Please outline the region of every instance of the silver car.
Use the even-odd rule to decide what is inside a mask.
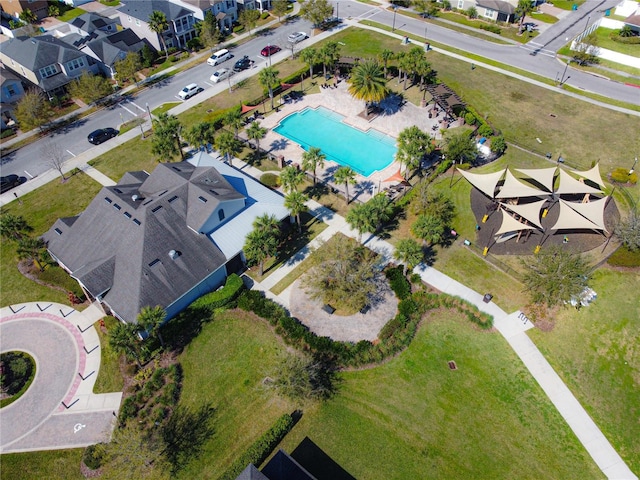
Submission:
[[[302,41],[306,39],[308,35],[304,32],[294,32],[288,36],[288,41],[291,43],[297,43]]]
[[[214,83],[216,83],[229,77],[233,73],[231,69],[223,68],[216,71],[211,75],[210,80]]]

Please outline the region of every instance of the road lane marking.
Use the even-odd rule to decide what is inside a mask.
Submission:
[[[132,115],[137,117],[137,114],[131,110],[130,110],[120,103],[119,106],[124,109]]]

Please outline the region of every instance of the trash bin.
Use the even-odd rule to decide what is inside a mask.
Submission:
[[[492,299],[493,297],[490,293],[486,293],[483,298],[483,302],[485,303],[489,303]]]

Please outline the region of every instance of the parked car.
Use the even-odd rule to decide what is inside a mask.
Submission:
[[[261,50],[260,54],[264,57],[268,57],[280,51],[282,49],[281,48],[275,45],[267,45]]]
[[[118,130],[111,128],[106,128],[102,129],[98,129],[90,133],[87,138],[89,142],[95,145],[98,145],[118,135]]]
[[[288,36],[288,41],[295,44],[304,40],[307,38],[307,34],[304,32],[295,32],[289,35]]]
[[[0,193],[4,193],[21,184],[20,178],[16,175],[12,174],[10,175],[0,177]]]
[[[226,49],[222,49],[212,54],[210,58],[207,61],[208,65],[215,66],[233,57],[233,55]]]
[[[193,96],[194,95],[203,91],[204,89],[196,84],[192,83],[183,88],[178,94],[178,95],[182,100],[186,100]]]
[[[233,73],[231,69],[223,68],[218,70],[211,75],[210,80],[214,83],[216,83],[229,77]]]
[[[246,54],[244,57],[238,60],[235,64],[233,69],[235,72],[239,72],[247,69],[251,67],[254,63],[254,61],[250,59]]]

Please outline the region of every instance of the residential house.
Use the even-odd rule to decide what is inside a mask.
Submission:
[[[115,75],[115,62],[124,59],[129,52],[138,53],[148,42],[139,38],[130,28],[118,31],[119,19],[110,19],[94,13],[86,13],[74,19],[70,24],[70,33],[60,38],[64,41],[97,60],[101,72],[112,79]]]
[[[271,9],[271,0],[238,0],[239,8],[240,10],[247,9],[257,9],[261,12]]]
[[[147,39],[156,50],[161,51],[163,47],[158,34],[152,31],[149,27],[148,21],[153,11],[159,11],[165,14],[169,27],[162,35],[168,48],[171,47],[182,48],[186,47],[186,43],[197,36],[195,25],[196,19],[194,10],[168,0],[146,0],[144,1],[130,1],[117,8],[122,26],[126,28],[130,28],[141,38]]]
[[[141,171],[128,173],[114,186],[103,188],[83,213],[75,217],[59,219],[43,237],[53,258],[78,281],[89,298],[99,300],[107,310],[124,322],[135,322],[142,307],[161,305],[167,312],[167,318],[171,318],[197,298],[221,285],[229,274],[244,267],[242,250],[246,236],[252,229],[255,218],[265,213],[274,214],[279,220],[288,216],[283,197],[245,174],[203,153],[199,153],[188,162],[160,164],[151,174]]]
[[[0,67],[0,105],[2,113],[0,116],[0,128],[4,129],[14,124],[14,120],[12,112],[15,105],[22,97],[24,94],[24,89],[20,78],[10,70]]]
[[[206,13],[210,11],[215,16],[218,21],[220,30],[232,29],[233,23],[238,19],[238,8],[236,0],[170,0],[175,4],[184,6],[194,11],[194,16],[199,20],[203,20]]]
[[[0,0],[0,7],[4,12],[17,19],[22,12],[28,9],[37,16],[38,20],[40,20],[48,16],[48,4],[47,0]]]
[[[450,0],[451,7],[461,10],[467,10],[470,8],[475,7],[478,14],[478,18],[483,19],[504,22],[513,22],[515,19],[515,10],[518,0]]]
[[[0,60],[6,68],[10,69],[24,80],[40,88],[51,98],[64,92],[66,85],[86,71],[95,74],[98,70],[95,59],[82,52],[65,42],[50,35],[41,35],[36,37],[19,37],[3,42],[0,51]]]

